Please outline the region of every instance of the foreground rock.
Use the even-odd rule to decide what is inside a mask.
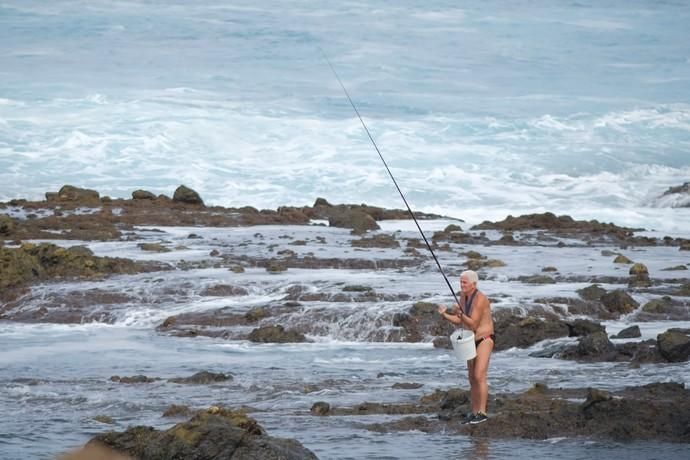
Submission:
[[[315,455],[296,440],[270,437],[258,423],[243,412],[225,408],[212,407],[205,411],[200,411],[188,421],[176,425],[166,431],[159,431],[151,427],[141,426],[132,427],[123,432],[110,432],[95,436],[85,447],[92,450],[95,445],[105,449],[110,453],[141,460],[177,459],[240,460],[260,459],[267,460],[289,460],[318,459]]]
[[[319,402],[312,407],[312,414],[318,416],[376,414],[427,414],[401,418],[393,422],[370,424],[367,429],[378,432],[405,431],[416,430],[429,433],[452,433],[493,438],[517,438],[540,439],[564,437],[582,437],[620,441],[645,440],[686,443],[690,441],[690,391],[679,383],[655,383],[639,387],[631,387],[612,393],[592,388],[582,389],[550,389],[540,383],[522,394],[503,394],[489,397],[489,421],[478,425],[466,425],[461,423],[469,409],[469,393],[463,390],[453,389],[423,396],[418,403],[397,405],[364,403],[352,408],[333,408],[326,402]]]
[[[94,256],[91,250],[85,247],[79,246],[64,248],[48,243],[36,244],[26,243],[17,248],[8,248],[0,247],[0,265],[2,269],[0,273],[0,301],[11,300],[22,288],[31,283],[55,279],[99,279],[111,274],[127,274],[164,269],[160,264],[148,263],[140,263],[127,259]]]

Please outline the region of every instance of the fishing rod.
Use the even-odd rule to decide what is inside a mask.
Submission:
[[[389,168],[385,160],[353,101],[335,69],[328,58],[323,49],[319,48],[322,54],[335,76],[361,123],[366,133],[374,147],[385,167],[402,199],[406,206],[409,213],[417,227],[421,235],[437,266],[454,298],[457,305],[460,305],[458,298],[441,265],[418,222],[397,182]]]

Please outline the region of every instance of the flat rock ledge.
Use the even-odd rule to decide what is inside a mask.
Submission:
[[[279,438],[268,436],[263,428],[253,419],[249,417],[242,411],[214,406],[204,411],[197,412],[189,421],[177,424],[162,432],[151,427],[143,426],[130,427],[124,432],[109,432],[94,436],[81,451],[62,456],[60,460],[77,460],[95,458],[93,453],[97,452],[102,460],[134,460],[186,459],[229,460],[302,460],[317,459],[316,455],[296,440]]]
[[[551,389],[543,384],[538,384],[523,393],[490,396],[487,422],[476,425],[461,424],[469,410],[469,392],[462,389],[438,390],[421,398],[418,404],[403,405],[364,403],[352,408],[335,408],[322,401],[315,403],[311,410],[314,416],[384,414],[405,416],[394,421],[367,425],[368,430],[379,432],[409,431],[416,430],[428,433],[442,432],[491,438],[511,438],[544,439],[562,437],[578,437],[624,441],[639,440],[690,443],[690,390],[677,383],[655,383],[644,386],[630,387],[613,393],[594,388],[578,389]]]

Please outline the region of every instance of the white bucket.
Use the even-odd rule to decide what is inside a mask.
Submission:
[[[458,329],[450,336],[450,339],[454,352],[458,359],[465,361],[473,359],[476,357],[476,350],[474,333],[468,330]]]

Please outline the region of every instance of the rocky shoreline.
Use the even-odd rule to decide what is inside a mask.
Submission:
[[[181,185],[171,198],[137,189],[129,200],[102,197],[95,191],[65,185],[56,193],[46,193],[46,201],[15,200],[0,204],[0,321],[71,324],[89,322],[113,323],[118,308],[136,301],[130,294],[99,287],[73,292],[35,293],[34,286],[67,280],[96,281],[117,275],[179,271],[210,267],[236,272],[259,268],[277,276],[289,270],[321,270],[331,268],[358,270],[426,270],[428,259],[422,239],[404,238],[380,230],[379,222],[409,218],[408,212],[365,205],[333,205],[319,197],[312,206],[259,210],[249,207],[233,208],[207,207],[196,192]],[[556,266],[545,266],[540,273],[521,275],[513,280],[536,286],[563,283],[589,283],[571,296],[534,298],[519,307],[496,310],[497,353],[514,347],[527,348],[546,340],[571,337],[573,341],[553,345],[530,355],[536,358],[570,360],[581,362],[627,362],[633,368],[648,364],[684,363],[690,361],[690,329],[670,328],[653,339],[641,340],[635,325],[612,338],[601,322],[624,316],[634,322],[690,320],[688,264],[670,265],[661,270],[676,274],[659,279],[644,265],[608,248],[666,247],[679,251],[690,251],[689,238],[637,236],[637,229],[543,213],[483,223],[463,231],[461,220],[432,235],[433,250],[456,255],[463,263],[450,269],[453,276],[466,267],[477,270],[484,279],[506,262],[483,254],[485,248],[500,246],[531,248],[589,248],[627,270],[619,276],[561,274]],[[459,424],[467,409],[467,393],[461,390],[437,391],[422,398],[418,404],[363,403],[355,408],[333,407],[325,400],[311,407],[312,416],[382,414],[402,415],[398,421],[367,426],[368,431],[415,430],[431,433],[443,431],[487,437],[513,437],[537,439],[552,437],[601,437],[618,440],[656,440],[690,443],[689,392],[682,384],[659,383],[612,392],[590,388],[560,390],[539,384],[525,393],[493,395],[490,402],[491,422],[473,428]],[[390,325],[363,338],[371,342],[433,342],[438,349],[449,349],[450,326],[438,319],[436,303],[417,299],[404,292],[378,292],[369,285],[342,285],[338,291],[316,292],[304,283],[287,288],[279,300],[249,308],[243,313],[224,308],[171,315],[155,327],[159,333],[179,337],[205,336],[262,343],[301,343],[323,333],[323,325],[337,321],[348,312],[302,307],[317,302],[348,306],[363,302],[398,302],[410,305],[379,320]],[[287,235],[281,243],[266,247],[260,229],[244,245],[262,247],[256,254],[239,254],[231,247],[217,246],[204,259],[188,261],[136,260],[99,256],[83,245],[70,246],[69,242],[132,242],[144,253],[159,254],[187,249],[167,241],[143,240],[136,227],[247,227],[260,225],[338,228],[350,230],[349,256],[319,255],[318,249],[330,244],[326,233],[299,240]],[[230,439],[249,439],[224,421],[237,419],[232,409],[219,409],[217,413],[201,412],[194,418],[163,433],[140,427],[119,435],[98,435],[97,440],[120,452],[140,458],[159,458],[141,446],[159,442],[170,446],[190,435],[190,426],[214,425],[201,431]],[[298,443],[266,440],[264,430],[256,425],[255,452],[239,458],[316,458]],[[207,299],[247,295],[246,285],[216,282],[193,294]],[[149,303],[173,294],[184,300],[189,290],[182,286],[174,291],[152,291]],[[377,250],[399,250],[400,256],[372,256]],[[417,213],[417,219],[439,219],[443,216]],[[132,439],[142,440],[145,432],[149,440],[133,448]],[[642,305],[631,294],[652,298]],[[190,242],[203,238],[191,231],[187,238]],[[282,321],[292,316],[290,327]],[[491,301],[500,302],[500,292]],[[621,286],[607,290],[603,285]]]

